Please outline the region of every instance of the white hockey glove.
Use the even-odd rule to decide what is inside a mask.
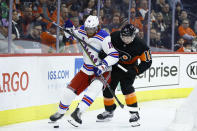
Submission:
[[[105,64],[104,63],[103,61],[102,63],[97,66],[94,66],[93,69],[94,72],[97,77],[102,75],[109,67]]]

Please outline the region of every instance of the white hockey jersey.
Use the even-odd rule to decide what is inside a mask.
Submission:
[[[77,36],[81,39],[85,41],[87,43],[95,48],[99,51],[103,50],[107,55],[103,60],[109,67],[117,63],[119,59],[119,55],[118,51],[114,48],[111,42],[111,38],[109,34],[104,30],[101,29],[101,30],[96,33],[93,37],[89,38],[88,37],[85,30],[84,25],[78,29],[74,31]],[[94,73],[93,70],[93,65],[91,61],[85,52],[84,50],[83,53],[83,57],[84,63],[81,69],[83,72],[89,75],[91,75]],[[88,53],[91,57],[97,66],[100,62],[101,64],[101,59],[99,59],[98,54],[99,53],[87,46],[85,46],[85,48]],[[111,68],[107,69],[110,70],[111,70]]]

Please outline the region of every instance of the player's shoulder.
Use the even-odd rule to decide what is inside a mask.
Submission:
[[[134,42],[136,46],[136,48],[140,49],[141,50],[148,50],[149,48],[144,40],[136,36],[134,40]]]
[[[96,33],[93,38],[95,38],[101,41],[103,41],[106,37],[110,36],[109,33],[108,34],[105,30],[101,29],[102,30],[98,30],[100,31]]]
[[[107,31],[106,31],[102,29],[100,30],[95,34],[98,35],[104,38],[110,35],[109,34]]]

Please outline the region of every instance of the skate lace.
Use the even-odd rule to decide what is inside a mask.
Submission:
[[[130,119],[138,119],[138,117],[137,113],[132,113]]]
[[[61,114],[57,112],[54,114],[55,119],[56,118],[60,117]]]
[[[106,115],[112,114],[110,112],[106,111],[105,110],[102,114],[104,116],[108,116]]]

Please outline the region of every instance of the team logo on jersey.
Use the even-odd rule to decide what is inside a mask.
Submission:
[[[123,61],[127,61],[128,60],[128,56],[127,55],[123,55],[122,57]]]
[[[132,59],[132,56],[128,53],[124,51],[117,49],[119,53],[119,56],[122,61],[128,61]]]

